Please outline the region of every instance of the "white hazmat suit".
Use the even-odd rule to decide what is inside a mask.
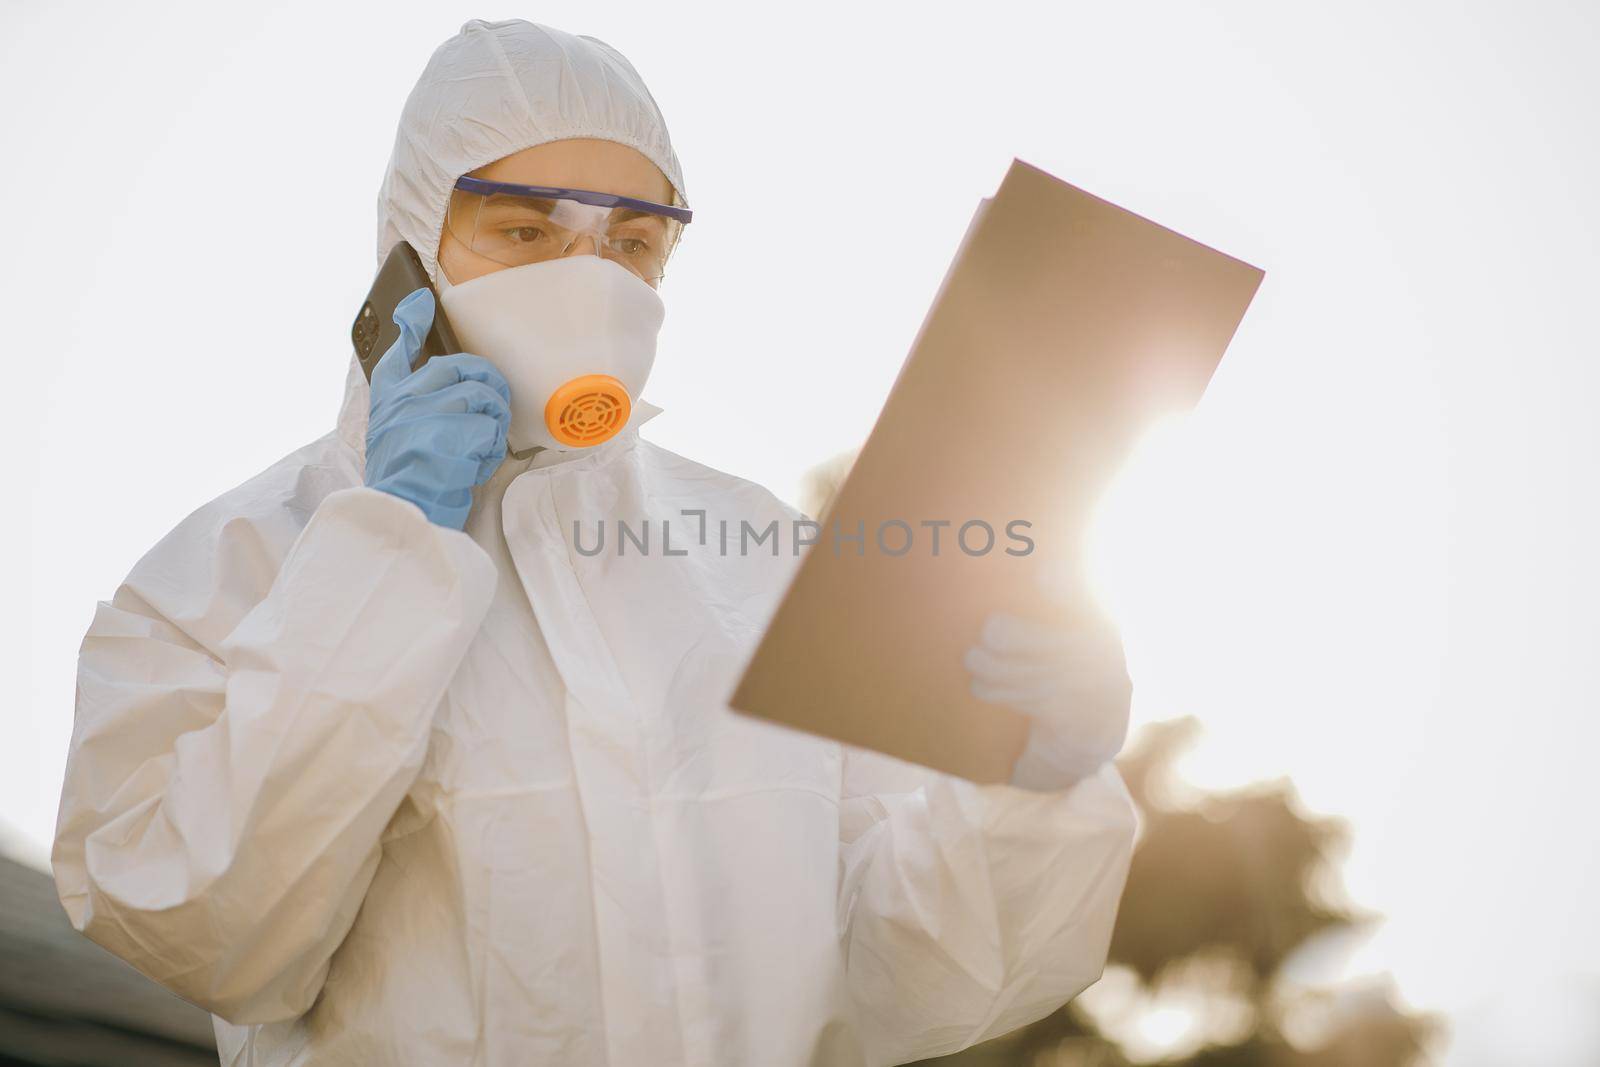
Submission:
[[[649,445],[636,431],[653,410],[641,402],[624,432],[594,449],[507,462],[477,493],[465,533],[431,524],[413,504],[362,485],[366,382],[353,365],[337,428],[190,515],[144,557],[94,619],[81,648],[75,724],[53,860],[60,895],[74,926],[157,981],[213,1013],[224,1064],[730,1065],[889,1064],[953,1051],[1046,1015],[1099,976],[1129,858],[1135,818],[1123,785],[1109,765],[1063,793],[981,786],[730,713],[724,700],[791,574],[793,551],[721,552],[717,520],[788,527],[795,514],[762,488]],[[406,106],[380,201],[379,262],[397,239],[410,240],[432,271],[449,188],[455,177],[533,144],[580,135],[624,142],[653,159],[688,202],[660,114],[631,65],[601,42],[519,22],[471,22],[436,52]],[[671,523],[675,556],[574,550],[617,521]],[[701,541],[683,511],[704,511],[713,533]]]

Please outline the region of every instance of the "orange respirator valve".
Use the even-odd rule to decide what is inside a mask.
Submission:
[[[560,444],[570,447],[586,447],[599,444],[609,439],[622,429],[630,417],[631,403],[626,389],[617,378],[603,374],[589,374],[570,380],[555,390],[545,407],[545,422],[550,435]]]

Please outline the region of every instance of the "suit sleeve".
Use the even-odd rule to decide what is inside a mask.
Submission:
[[[1129,863],[1136,822],[1131,800],[1116,770],[1107,764],[1066,790],[1045,793],[998,785],[982,786],[863,750],[845,748],[841,818],[842,867],[840,913],[851,996],[873,1064],[893,1064],[948,1054],[1044,1017],[1100,978]]]
[[[163,542],[96,613],[80,650],[75,721],[53,855],[58,892],[74,927],[172,991],[235,1024],[291,1019],[308,1009],[321,989],[331,956],[352,924],[380,859],[380,837],[422,766],[432,715],[488,608],[495,581],[494,564],[467,535],[432,525],[415,505],[359,486],[334,492],[318,506],[276,567],[259,527],[244,519],[220,522],[206,535]]]

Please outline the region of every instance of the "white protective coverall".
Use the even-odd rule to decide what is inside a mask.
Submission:
[[[160,983],[213,1013],[224,1064],[886,1065],[954,1051],[1046,1015],[1100,975],[1129,856],[1135,817],[1111,766],[1058,794],[978,785],[730,713],[724,699],[791,575],[790,510],[763,489],[640,440],[645,403],[619,437],[585,452],[508,462],[477,493],[465,533],[430,524],[413,504],[362,485],[366,383],[353,363],[337,428],[190,515],[144,557],[93,620],[80,652],[75,726],[53,860],[60,895],[74,926]],[[582,135],[634,145],[684,188],[659,112],[630,64],[601,42],[522,23],[470,23],[436,52],[406,106],[380,201],[379,261],[403,237],[433,264],[453,178],[537,142]],[[597,521],[617,521],[671,523],[675,555],[574,551],[575,519],[591,548]],[[719,550],[718,518],[786,530],[779,556]],[[683,509],[703,509],[713,530],[702,545]]]

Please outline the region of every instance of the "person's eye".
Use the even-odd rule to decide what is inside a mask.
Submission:
[[[507,239],[515,243],[530,244],[548,240],[548,235],[542,228],[535,226],[517,226],[505,228],[502,233]]]
[[[644,255],[650,251],[651,246],[649,241],[638,237],[623,237],[614,241],[613,245],[620,253],[630,256]]]

